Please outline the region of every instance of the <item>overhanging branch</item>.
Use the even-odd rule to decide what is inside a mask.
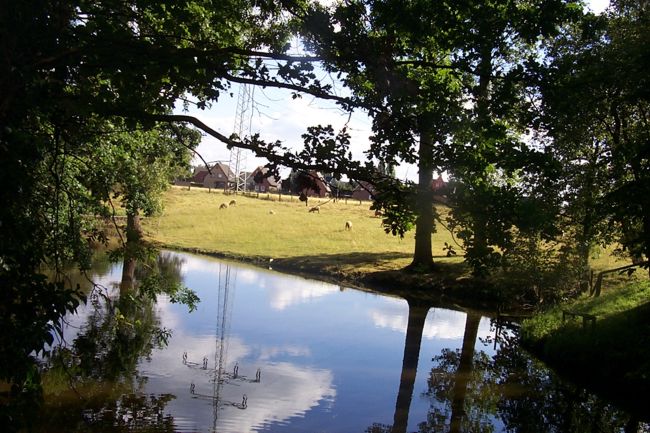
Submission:
[[[364,108],[370,111],[373,108],[358,101],[353,100],[349,98],[334,95],[321,89],[316,86],[311,87],[307,87],[294,84],[271,80],[265,80],[241,77],[228,74],[224,74],[224,79],[241,84],[246,84],[264,87],[270,87],[286,89],[308,94],[316,97],[320,99],[332,100],[340,103],[347,107],[357,107]]]
[[[206,124],[196,117],[188,115],[172,114],[155,114],[143,113],[132,117],[138,117],[144,120],[149,120],[161,122],[182,122],[191,124],[207,134],[226,144],[229,148],[234,147],[250,150],[260,157],[266,158],[273,165],[290,167],[298,169],[324,171],[322,172],[335,171],[344,173],[350,177],[358,179],[364,180],[369,178],[369,173],[361,164],[346,160],[347,165],[342,166],[343,161],[337,161],[338,167],[333,167],[332,164],[324,162],[306,162],[287,148],[282,146],[279,141],[268,143],[254,139],[249,141],[234,139],[219,132]]]

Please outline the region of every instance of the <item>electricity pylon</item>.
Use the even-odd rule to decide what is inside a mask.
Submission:
[[[241,139],[245,135],[250,135],[252,124],[254,97],[254,87],[246,84],[240,84],[235,119],[234,132]],[[230,161],[229,165],[233,173],[234,177],[231,189],[236,193],[245,192],[247,182],[246,161],[248,152],[244,149],[233,147],[230,154]]]

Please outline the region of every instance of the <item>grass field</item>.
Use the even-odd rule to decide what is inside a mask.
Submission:
[[[143,223],[148,239],[170,247],[190,248],[208,252],[218,252],[233,256],[266,259],[293,259],[297,261],[308,261],[360,270],[366,267],[385,270],[402,268],[410,263],[414,246],[414,232],[409,232],[403,239],[384,233],[380,218],[375,217],[369,202],[352,200],[335,202],[328,199],[309,198],[308,207],[296,197],[261,194],[259,199],[240,195],[226,195],[221,191],[194,188],[189,191],[185,188],[174,187],[166,193],[164,201],[165,205],[162,216],[148,219]],[[461,258],[446,258],[442,249],[445,242],[453,242],[448,232],[443,230],[433,235],[433,251],[437,261],[459,263]],[[220,210],[220,204],[227,203],[234,199],[238,204]],[[320,213],[307,212],[313,206],[320,206]],[[352,222],[352,230],[345,230],[346,221]]]

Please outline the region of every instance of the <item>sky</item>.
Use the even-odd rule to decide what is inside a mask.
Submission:
[[[336,131],[347,124],[351,137],[351,149],[354,159],[365,160],[364,150],[368,148],[368,138],[371,134],[371,120],[361,112],[354,113],[351,117],[336,106],[333,102],[325,101],[306,95],[294,100],[288,90],[254,88],[253,93],[253,107],[244,113],[245,133],[260,133],[261,138],[267,141],[279,140],[295,150],[302,147],[302,135],[308,126],[321,124],[326,125],[331,124]],[[236,128],[236,115],[239,86],[234,84],[231,90],[234,96],[225,94],[208,110],[191,109],[187,112],[228,137]],[[206,162],[221,161],[230,162],[231,153],[224,144],[209,136],[204,136],[197,150]],[[265,159],[255,157],[250,151],[242,151],[240,167],[252,172],[258,166],[265,164]],[[417,180],[417,167],[404,164],[396,168],[396,176],[400,179]],[[587,7],[595,13],[601,13],[609,4],[609,0],[587,0]],[[322,82],[332,84],[336,92],[342,95],[344,91],[335,78],[323,71],[318,75]],[[198,165],[202,163],[199,157],[194,157],[193,164]],[[287,169],[282,171],[283,177],[289,171]],[[180,106],[175,112],[182,113]]]

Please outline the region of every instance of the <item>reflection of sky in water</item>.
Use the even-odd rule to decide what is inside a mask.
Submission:
[[[165,299],[160,300],[157,307],[162,326],[174,330],[168,348],[155,350],[150,359],[140,362],[140,374],[148,378],[144,391],[148,394],[172,393],[177,397],[166,406],[181,431],[210,431],[214,423],[212,370],[218,359],[217,323],[224,323],[224,356],[221,360],[226,373],[231,375],[237,362],[241,377],[227,380],[219,389],[220,403],[217,408],[217,430],[221,432],[276,431],[310,431],[363,432],[374,423],[391,424],[400,377],[408,310],[407,302],[354,290],[342,290],[337,286],[230,263],[230,287],[225,323],[219,305],[219,284],[225,285],[226,265],[222,261],[180,253],[184,261],[182,273],[185,285],[196,291],[201,300],[196,312],[188,313],[186,306],[171,304]],[[438,355],[443,348],[461,347],[466,314],[447,310],[431,309],[427,317],[420,356],[420,366],[413,395],[408,431],[413,431],[426,418],[429,402],[422,397],[432,357]],[[478,336],[483,337],[489,333],[489,321],[483,319]],[[238,408],[245,393],[249,401],[245,410]],[[261,383],[253,382],[257,368],[261,368]],[[208,358],[208,370],[200,369],[204,357]],[[182,363],[183,351],[188,353],[188,365]],[[120,269],[113,268],[112,276],[119,279]],[[190,383],[195,383],[195,396],[190,393]]]

